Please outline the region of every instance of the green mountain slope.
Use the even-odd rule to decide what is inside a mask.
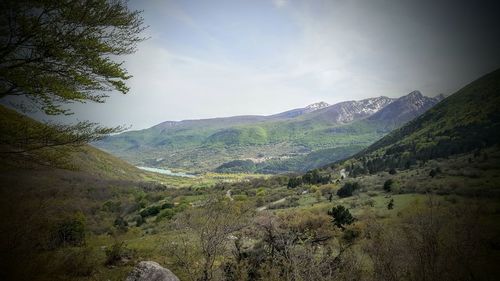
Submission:
[[[406,168],[420,161],[445,157],[456,154],[475,151],[498,144],[500,140],[500,70],[496,70],[469,84],[454,94],[448,97],[426,112],[412,121],[400,128],[395,130],[352,158],[343,162],[352,173],[374,172],[392,168]]]
[[[175,182],[176,179],[154,173],[150,173],[139,169],[127,162],[99,149],[89,145],[85,145],[77,147],[64,146],[51,148],[49,147],[21,153],[12,153],[12,150],[8,143],[12,143],[12,139],[19,139],[20,143],[25,138],[40,134],[27,133],[24,131],[35,130],[39,130],[45,126],[38,122],[3,106],[0,106],[0,130],[3,134],[0,138],[1,157],[0,164],[0,172],[4,173],[33,174],[39,173],[45,177],[52,178],[55,180],[63,175],[71,174],[86,178],[93,178],[101,180],[116,180],[131,181],[158,180],[164,182]]]
[[[397,100],[385,97],[372,98],[359,101],[348,101],[329,106],[323,103],[268,116],[241,116],[200,120],[170,121],[159,124],[149,129],[128,132],[110,137],[94,144],[134,164],[157,167],[162,167],[199,172],[210,170],[260,172],[272,173],[294,171],[302,171],[324,165],[351,155],[368,146],[392,130],[422,113],[436,103],[438,99],[421,96],[417,91]],[[386,116],[398,116],[398,122]],[[388,111],[377,117],[375,113]],[[238,163],[246,167],[234,167]],[[388,107],[395,102],[396,106]],[[371,115],[377,118],[370,119]],[[221,169],[216,168],[222,165]]]

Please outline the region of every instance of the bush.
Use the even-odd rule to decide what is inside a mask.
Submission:
[[[142,225],[146,222],[144,218],[141,216],[137,216],[135,220],[136,226],[136,227],[140,227]]]
[[[79,246],[84,244],[85,240],[85,217],[82,212],[78,212],[72,217],[64,220],[57,224],[53,233],[52,244],[53,247],[66,246],[66,245],[75,246]]]
[[[114,226],[120,231],[122,232],[126,232],[128,229],[128,223],[124,218],[120,216],[121,217],[116,218],[114,222]]]
[[[302,178],[300,177],[293,177],[289,179],[287,186],[289,188],[296,188],[296,187],[301,185],[303,182],[302,183]]]
[[[348,182],[344,184],[344,186],[337,191],[337,195],[342,198],[352,196],[354,191],[360,189],[360,187],[359,183],[355,182]]]
[[[134,257],[135,253],[136,252],[132,250],[127,248],[124,242],[120,242],[116,241],[114,244],[105,251],[106,255],[106,258],[105,265],[108,266],[116,265],[126,263]]]
[[[334,193],[335,185],[331,184],[326,184],[328,185],[322,185],[319,189],[324,197],[329,198],[330,195]]]
[[[244,194],[237,194],[239,195],[234,195],[233,198],[235,201],[246,201],[248,198],[248,196]]]
[[[394,207],[394,199],[391,198],[391,199],[388,204],[387,207],[388,210],[392,210]]]
[[[260,188],[256,191],[256,196],[257,196],[261,197],[266,196],[267,193],[266,190],[262,187]]]
[[[437,169],[431,169],[430,173],[429,171],[429,176],[433,178],[434,177],[440,173],[441,173],[441,171],[440,167],[435,168]]]
[[[389,174],[393,175],[397,173],[396,169],[392,168],[389,170]]]
[[[352,224],[355,220],[353,216],[350,213],[348,209],[341,205],[332,208],[328,213],[332,218],[332,223],[343,230],[345,229],[344,225],[348,225]]]
[[[363,207],[364,206],[374,207],[375,203],[375,201],[373,199],[369,199],[362,202]]]
[[[433,169],[432,169],[429,174],[429,176],[433,178],[434,177],[436,176],[437,172]]]
[[[165,219],[169,220],[173,218],[176,213],[173,209],[163,209],[156,218],[156,222],[158,222],[164,219]]]
[[[170,202],[167,202],[161,205],[161,209],[170,209],[174,208],[174,204]]]
[[[327,174],[324,175],[320,174],[319,170],[313,170],[308,172],[301,177],[293,177],[289,178],[287,186],[289,188],[295,188],[303,184],[310,184],[314,185],[319,184],[327,184],[329,183],[331,179],[331,175]]]
[[[66,248],[63,254],[61,266],[61,272],[65,272],[66,275],[74,277],[86,277],[90,276],[94,273],[98,263],[96,255],[93,253],[91,248],[87,247]]]
[[[151,216],[157,215],[160,211],[161,210],[159,206],[153,206],[146,208],[141,211],[140,214],[143,218]]]
[[[392,179],[389,179],[385,181],[383,187],[383,189],[387,192],[391,192],[392,188],[392,186],[394,182]]]
[[[303,183],[314,184],[325,184],[329,183],[331,179],[331,175],[327,174],[328,175],[321,175],[318,170],[314,170],[308,172],[302,176],[302,181]]]
[[[352,243],[357,238],[361,235],[361,230],[358,228],[350,227],[345,230],[342,236],[342,239],[349,243]]]
[[[115,213],[120,211],[121,209],[121,202],[119,201],[106,201],[103,205],[102,209],[105,211],[110,212],[115,212]]]
[[[264,203],[265,203],[263,199],[259,197],[258,199],[257,197],[256,204],[255,202],[256,207],[260,207],[264,205]]]

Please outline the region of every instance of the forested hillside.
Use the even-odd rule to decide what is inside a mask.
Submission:
[[[251,172],[272,173],[302,171],[322,166],[351,155],[374,142],[392,130],[417,116],[438,102],[442,97],[431,98],[423,96],[420,92],[416,91],[397,99],[382,97],[353,101],[343,102],[329,106],[325,102],[269,116],[242,116],[173,122],[165,122],[148,129],[123,133],[95,143],[95,145],[138,165],[171,168],[199,172],[214,170],[221,172]]]
[[[396,168],[407,168],[418,163],[438,158],[445,158],[452,155],[474,151],[479,155],[484,148],[498,145],[500,138],[500,113],[498,109],[500,104],[500,69],[480,78],[464,87],[409,123],[394,131],[348,160],[344,162],[352,173],[371,173]]]

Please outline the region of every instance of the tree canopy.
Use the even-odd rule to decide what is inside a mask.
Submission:
[[[123,62],[118,60],[119,56],[134,53],[137,43],[145,39],[140,33],[145,29],[140,11],[130,11],[124,0],[5,0],[0,3],[0,99],[16,96],[23,96],[21,106],[28,102],[30,107],[34,107],[50,115],[68,114],[72,113],[63,105],[74,102],[104,102],[109,92],[115,91],[125,94],[129,91],[125,81],[131,77],[123,66]]]

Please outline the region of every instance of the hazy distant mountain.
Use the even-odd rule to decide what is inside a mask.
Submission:
[[[250,115],[196,120],[166,121],[148,129],[128,132],[110,137],[94,144],[135,164],[199,171],[213,170],[220,166],[233,168],[239,172],[242,168],[223,164],[237,160],[247,160],[234,163],[245,163],[247,171],[270,172],[300,171],[320,166],[356,153],[382,137],[390,131],[417,116],[438,102],[439,98],[426,97],[416,91],[397,99],[382,96],[356,101],[347,101],[332,105],[322,102],[272,115],[266,116]]]
[[[182,128],[202,126],[210,126],[223,127],[237,125],[241,125],[263,121],[294,118],[304,114],[331,106],[324,102],[319,102],[307,106],[303,108],[299,108],[268,116],[252,115],[245,115],[228,117],[224,117],[204,119],[176,121],[166,121],[154,126],[153,128],[169,129],[170,128]]]

